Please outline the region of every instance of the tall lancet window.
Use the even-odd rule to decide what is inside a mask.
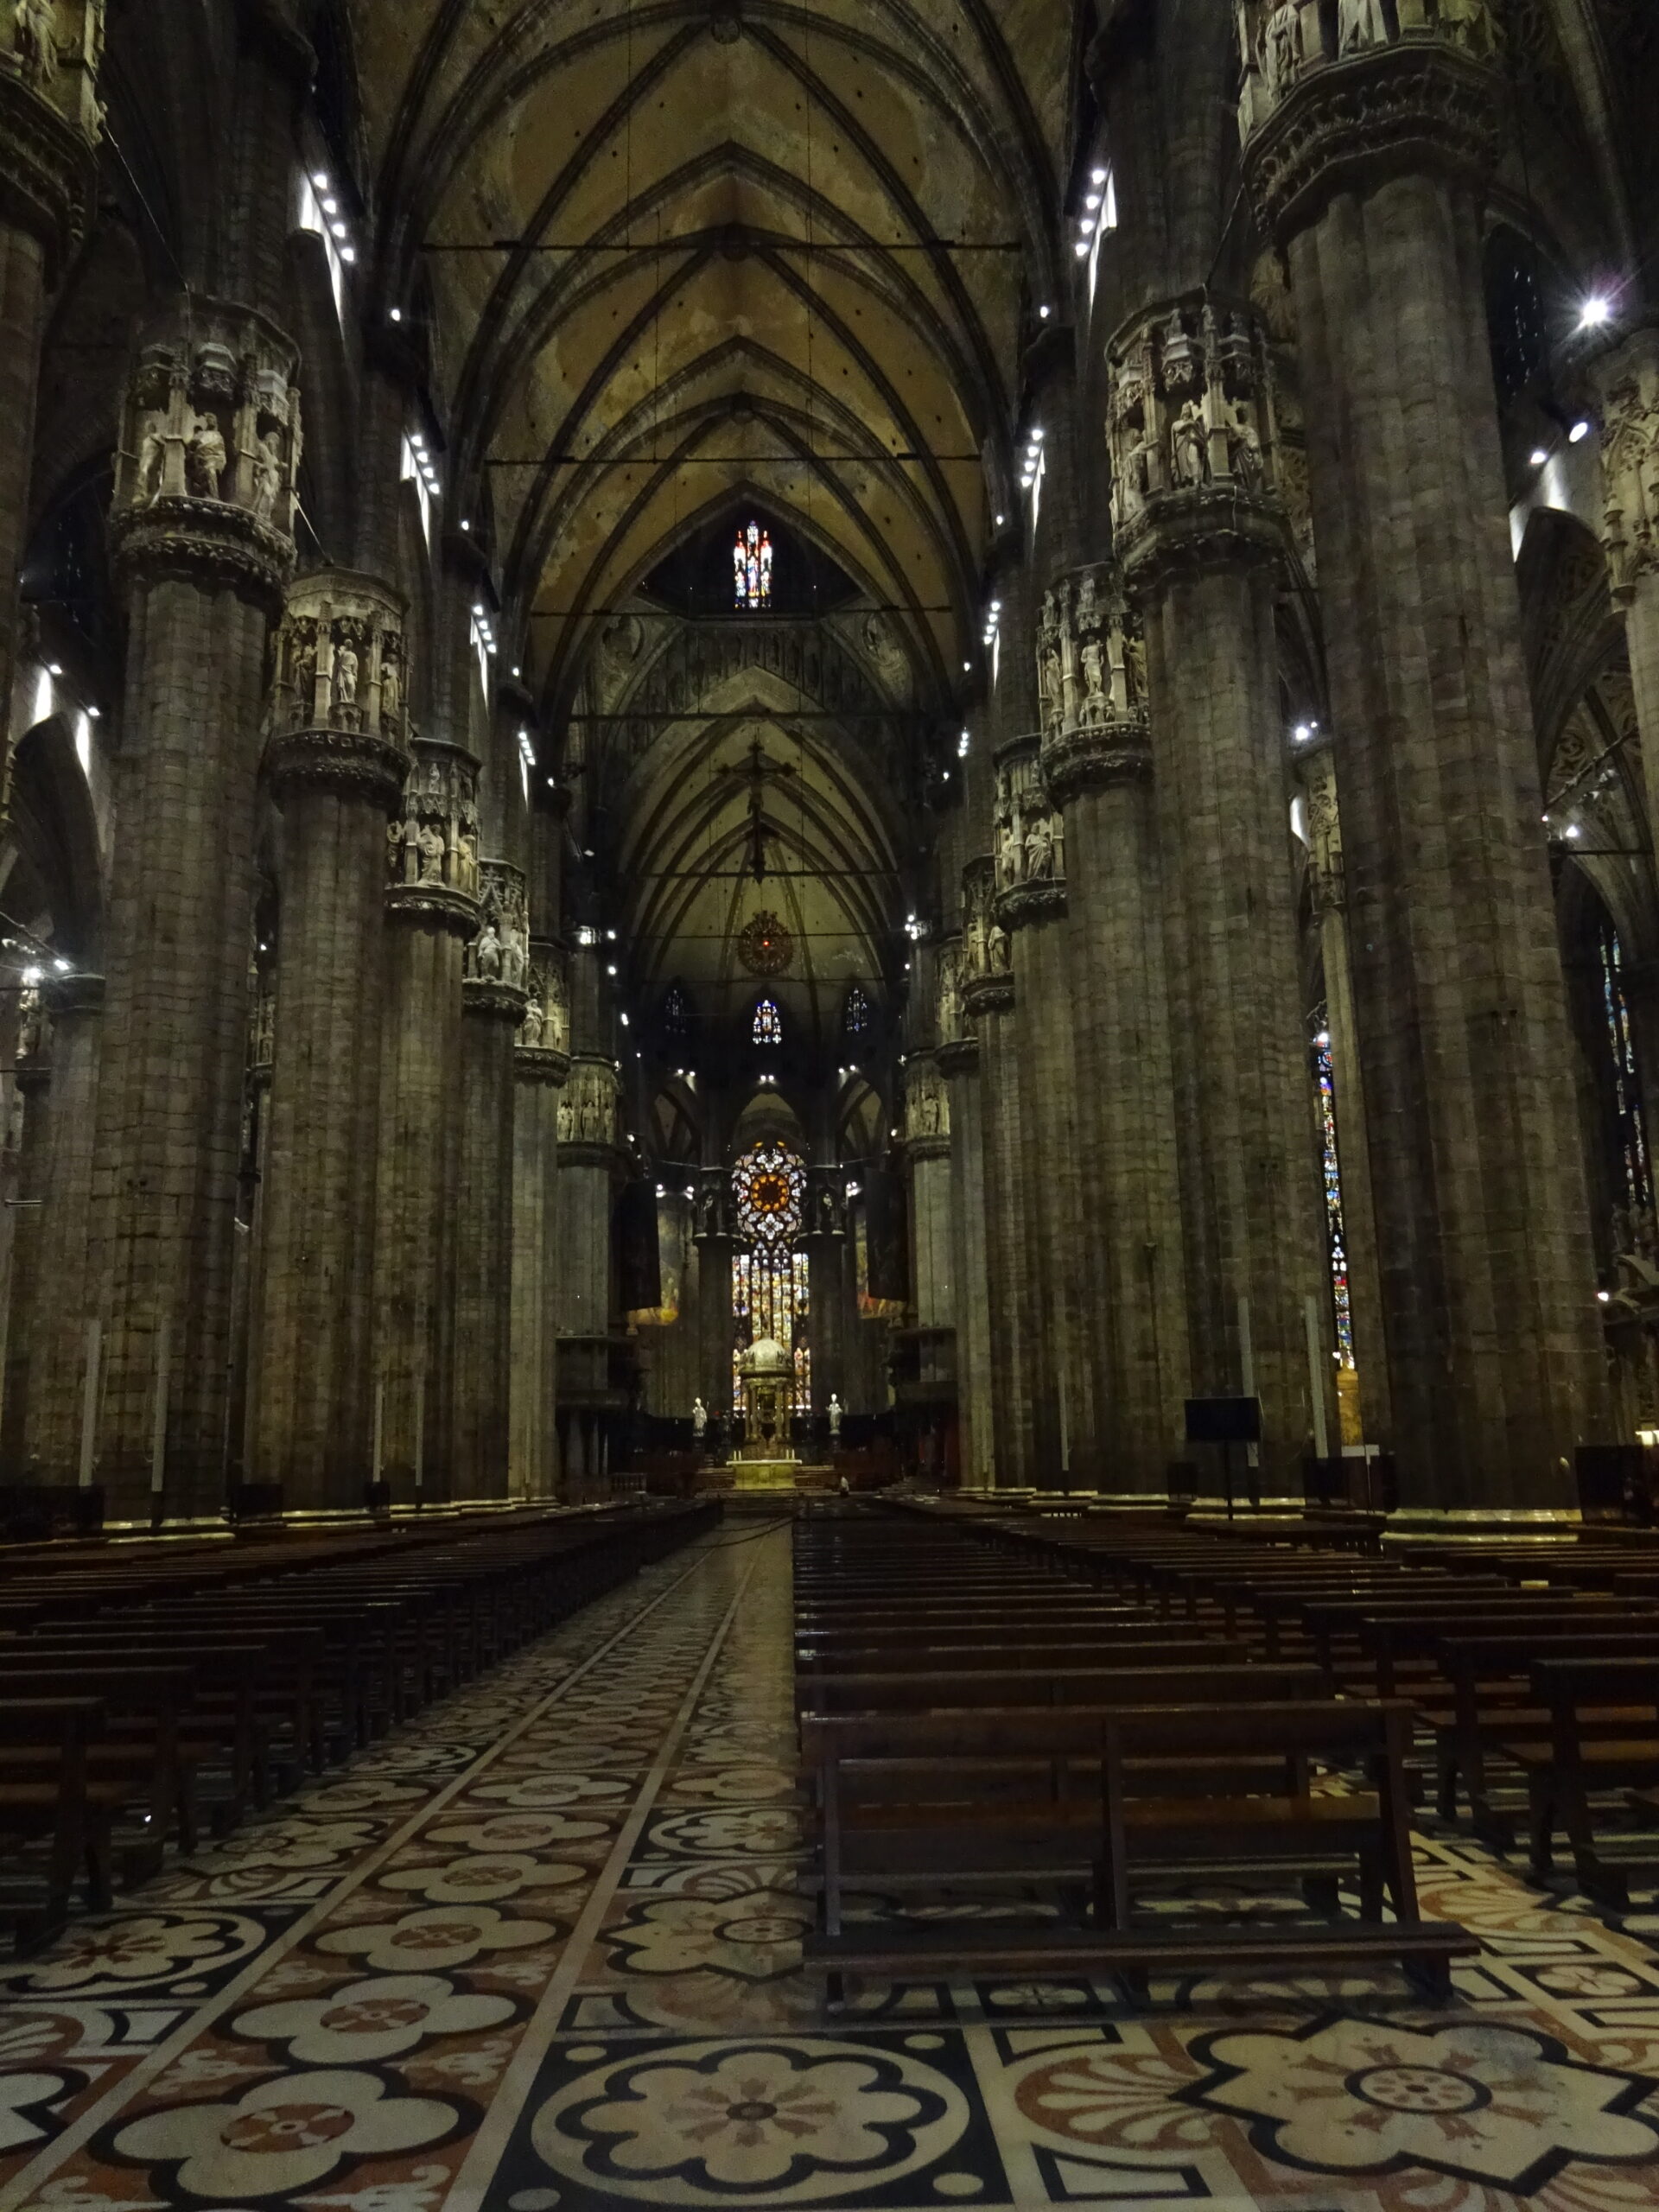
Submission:
[[[1654,1199],[1651,1165],[1647,1140],[1641,1075],[1625,990],[1624,954],[1618,934],[1610,918],[1604,918],[1599,937],[1605,1018],[1612,1075],[1612,1093],[1620,1183],[1616,1204],[1627,1214],[1633,1243],[1649,1231]]]
[[[1337,1357],[1342,1367],[1351,1370],[1355,1366],[1351,1304],[1338,1150],[1336,1088],[1331,1037],[1322,1012],[1316,1017],[1313,1043],[1313,1065],[1319,1106],[1328,1264],[1330,1270]]]
[[[784,1033],[782,1014],[777,1001],[770,996],[764,996],[756,1004],[753,1024],[753,1040],[757,1046],[778,1046],[782,1045]]]
[[[791,1411],[804,1414],[811,1409],[809,1262],[799,1241],[804,1230],[805,1167],[801,1157],[779,1140],[759,1141],[738,1160],[732,1177],[739,1244],[733,1255],[733,1308],[735,1324],[733,1353],[734,1402],[741,1404],[741,1357],[752,1342],[770,1338],[789,1355],[791,1374]]]
[[[735,601],[739,612],[760,612],[771,607],[774,551],[768,531],[758,522],[752,521],[739,530],[734,550]]]

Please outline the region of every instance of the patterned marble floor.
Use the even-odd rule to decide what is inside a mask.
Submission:
[[[1101,1982],[1019,1986],[963,1978],[869,1989],[830,2017],[798,1970],[798,1839],[792,1807],[788,1535],[738,1527],[651,1572],[462,1695],[32,1960],[0,1968],[0,2212],[133,2212],[287,2204],[326,2212],[596,2212],[632,2206],[864,2208],[1208,2205],[1215,2212],[1629,2212],[1659,2201],[1659,1913],[1637,1910],[1615,1927],[1577,1904],[1556,1904],[1455,1838],[1421,1844],[1426,1904],[1479,1929],[1486,1947],[1449,2009],[1425,2010],[1384,1978],[1162,1989],[1138,2012]]]

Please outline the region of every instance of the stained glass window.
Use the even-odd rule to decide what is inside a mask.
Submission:
[[[783,1039],[783,1021],[780,1009],[776,1001],[768,996],[761,998],[755,1008],[753,1025],[753,1041],[761,1046],[781,1046]]]
[[[685,1042],[690,1036],[691,1023],[691,1007],[688,995],[682,985],[677,982],[671,984],[664,996],[662,1007],[662,1020],[664,1034],[672,1041]]]
[[[843,1027],[845,1033],[850,1037],[861,1037],[871,1028],[874,1017],[874,1009],[867,995],[859,985],[854,984],[849,991],[843,1011]]]
[[[765,610],[771,604],[773,561],[773,550],[768,530],[753,521],[739,530],[734,550],[735,602],[739,611],[753,612]]]
[[[1351,1370],[1355,1364],[1351,1306],[1338,1152],[1336,1090],[1331,1039],[1322,1016],[1318,1018],[1313,1046],[1314,1071],[1319,1097],[1327,1244],[1338,1360],[1343,1367]]]
[[[804,1160],[780,1141],[756,1142],[739,1160],[732,1173],[738,1233],[744,1242],[733,1258],[734,1403],[742,1402],[738,1361],[755,1339],[772,1338],[790,1354],[793,1372],[791,1411],[806,1414],[811,1406],[810,1351],[806,1325],[810,1309],[808,1259],[798,1244],[804,1228],[806,1177]]]
[[[1653,1205],[1652,1174],[1645,1129],[1640,1071],[1625,993],[1623,948],[1617,931],[1608,919],[1602,927],[1599,944],[1605,1016],[1612,1067],[1617,1138],[1622,1180],[1618,1204],[1630,1214],[1632,1230],[1647,1220]]]

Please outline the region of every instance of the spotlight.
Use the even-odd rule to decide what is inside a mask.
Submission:
[[[1573,423],[1568,433],[1569,442],[1574,445],[1580,444],[1590,435],[1592,426],[1589,419],[1581,417]]]
[[[1541,447],[1534,449],[1529,456],[1529,465],[1535,468],[1540,468],[1546,465],[1549,458],[1548,450]]]
[[[403,317],[403,312],[400,308],[393,307],[390,311],[390,319],[394,324],[401,323]]]
[[[1601,295],[1592,295],[1585,300],[1580,308],[1578,328],[1581,331],[1605,327],[1612,318],[1612,305],[1608,298]]]
[[[1080,260],[1088,257],[1090,251],[1090,242],[1086,238],[1081,238],[1075,244],[1074,251],[1076,257]]]

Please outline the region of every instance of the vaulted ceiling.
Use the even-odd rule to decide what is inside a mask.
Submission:
[[[917,678],[944,697],[977,628],[976,584],[1000,488],[1007,486],[1019,357],[1033,307],[1028,288],[1054,276],[1056,215],[1077,35],[1069,0],[351,0],[382,226],[378,276],[391,298],[429,293],[438,382],[448,405],[457,482],[488,485],[504,575],[534,609],[534,658],[550,708],[569,704],[594,632],[671,543],[739,497],[754,496],[831,554],[875,606],[893,609]]]

